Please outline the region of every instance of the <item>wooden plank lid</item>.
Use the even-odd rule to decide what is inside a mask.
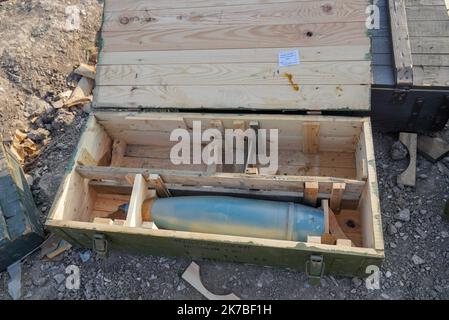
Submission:
[[[370,42],[366,27],[368,0],[323,0],[315,1],[293,0],[106,0],[102,34],[102,45],[96,80],[94,108],[142,109],[151,108],[171,109],[290,110],[368,110],[370,106],[370,93],[371,79]]]

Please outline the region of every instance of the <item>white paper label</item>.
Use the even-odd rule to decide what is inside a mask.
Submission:
[[[279,67],[284,67],[301,64],[300,63],[299,50],[291,50],[287,51],[283,51],[279,53]]]

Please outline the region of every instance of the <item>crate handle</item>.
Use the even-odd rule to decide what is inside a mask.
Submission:
[[[105,235],[96,233],[93,237],[93,251],[97,254],[103,257],[107,257],[109,252],[108,251],[108,242]]]
[[[309,280],[309,284],[314,285],[319,285],[320,281],[324,274],[325,266],[324,260],[323,256],[316,255],[312,255],[309,260],[306,261],[306,274]]]

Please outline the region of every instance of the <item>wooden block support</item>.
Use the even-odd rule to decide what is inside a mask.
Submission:
[[[113,225],[114,223],[115,222],[111,219],[107,218],[95,217],[93,223],[98,224],[100,224]]]
[[[321,237],[317,236],[308,236],[307,241],[309,243],[317,244],[321,244],[322,242],[322,241]]]
[[[255,167],[248,167],[245,169],[245,173],[249,175],[259,175],[259,169]]]
[[[126,222],[126,220],[119,219],[115,219],[113,222],[113,225],[120,226],[124,226]]]
[[[318,153],[320,148],[320,124],[318,123],[305,123],[304,125],[303,138],[304,139],[303,144],[303,149],[304,153]]]
[[[170,191],[166,188],[165,184],[162,179],[158,174],[150,174],[148,179],[152,187],[154,187],[158,196],[158,197],[162,198],[167,197],[171,197],[171,195]]]
[[[254,130],[256,139],[252,141],[252,139],[248,141],[248,153],[246,157],[245,172],[247,174],[258,175],[259,171],[257,167],[257,135],[259,127],[259,122],[257,121],[250,121],[249,125],[251,129],[253,129]]]
[[[416,174],[417,152],[417,134],[411,133],[400,133],[399,140],[407,147],[409,154],[410,161],[407,169],[403,173],[399,175],[397,179],[397,183],[406,186],[415,186],[416,182]]]
[[[305,183],[304,196],[304,204],[315,207],[317,202],[318,195],[319,189],[319,183],[317,182],[307,182]]]
[[[235,129],[239,129],[245,131],[246,129],[246,121],[242,120],[234,120],[233,123],[233,128]]]
[[[158,230],[158,229],[155,223],[151,221],[144,221],[141,226],[142,228],[147,229]]]
[[[334,213],[330,208],[329,210],[329,226],[330,234],[337,239],[337,241],[340,239],[349,240],[350,242],[350,239],[349,239],[341,228],[336,217]],[[351,240],[351,246],[355,246],[352,242]]]
[[[326,233],[328,234],[330,233],[329,220],[329,202],[326,198],[325,200],[322,200],[322,205],[324,216],[324,222],[325,228],[324,226],[324,231],[325,235]]]
[[[439,161],[449,154],[449,143],[438,137],[418,136],[418,149],[419,153],[423,155],[427,159],[432,162],[435,163]]]
[[[148,188],[148,184],[142,174],[136,174],[134,181],[133,189],[130,201],[125,225],[128,227],[140,227],[142,223],[142,206],[149,192]]]
[[[223,135],[224,133],[224,126],[222,121],[218,119],[212,119],[214,120],[210,120],[210,127],[219,130]]]
[[[121,140],[114,140],[112,148],[111,165],[113,167],[117,167],[121,166],[125,154],[126,146],[127,145],[125,141]]]
[[[134,174],[126,174],[125,177],[126,182],[131,185],[133,185],[135,180],[135,176],[137,175]]]
[[[338,213],[341,209],[341,204],[344,192],[346,188],[346,184],[344,183],[333,183],[331,196],[330,201],[330,207],[333,211]]]
[[[352,247],[352,241],[348,239],[337,239],[336,244],[337,246]]]
[[[336,237],[328,233],[326,233],[322,235],[321,239],[321,243],[324,244],[331,245],[335,245],[337,240]]]
[[[396,76],[397,85],[402,86],[413,86],[413,65],[407,18],[405,0],[389,0],[390,17],[395,65]]]
[[[199,292],[205,297],[209,300],[240,300],[240,298],[233,293],[226,295],[215,295],[205,288],[201,280],[200,275],[200,267],[194,262],[192,262],[182,275],[182,278],[186,281]]]
[[[336,238],[332,235],[330,234],[329,215],[329,200],[325,199],[323,199],[321,203],[322,203],[322,207],[324,216],[324,232],[321,238],[321,243],[323,244],[334,245],[336,242]]]
[[[366,132],[362,131],[359,138],[357,145],[355,154],[356,166],[357,180],[367,181],[368,177],[368,164],[366,158],[367,154],[366,149],[366,138],[365,133]]]
[[[98,161],[93,158],[93,157],[86,148],[82,148],[80,152],[80,154],[77,160],[77,164],[79,165],[88,166],[94,166],[98,165]]]

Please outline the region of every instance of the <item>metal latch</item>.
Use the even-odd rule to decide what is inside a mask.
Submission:
[[[309,283],[312,285],[319,285],[320,281],[324,274],[325,266],[324,260],[323,256],[313,255],[312,255],[308,261],[306,263],[306,275],[307,275],[309,279]]]
[[[396,104],[404,104],[406,99],[409,92],[409,88],[398,88],[394,90],[393,95],[393,103]]]
[[[105,235],[103,234],[94,234],[93,239],[93,251],[97,254],[101,256],[106,257],[108,256],[108,242]]]

